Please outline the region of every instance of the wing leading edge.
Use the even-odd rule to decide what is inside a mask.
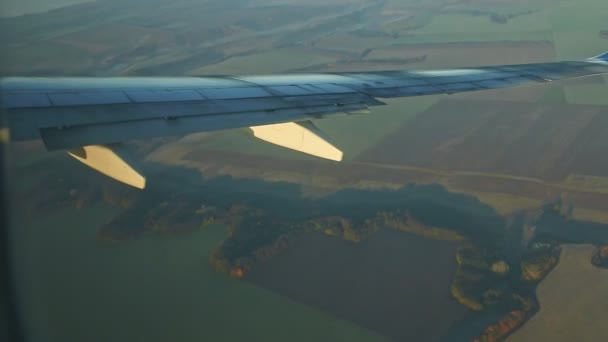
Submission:
[[[536,84],[569,78],[608,74],[608,52],[586,60],[439,70],[425,70],[241,76],[160,78],[5,78],[0,81],[3,113],[7,114],[11,140],[16,141],[42,139],[48,149],[74,149],[97,145],[112,146],[120,142],[133,139],[244,127],[251,127],[256,136],[275,144],[329,159],[340,160],[341,154],[309,120],[338,115],[348,115],[367,111],[370,106],[383,105],[378,99],[464,92]],[[309,138],[298,140],[293,138],[293,134]],[[93,160],[89,160],[88,166],[99,165]],[[296,126],[291,122],[302,122]]]

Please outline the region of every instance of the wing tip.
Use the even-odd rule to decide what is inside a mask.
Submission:
[[[608,62],[608,51],[594,57],[590,58],[590,60],[597,61]]]

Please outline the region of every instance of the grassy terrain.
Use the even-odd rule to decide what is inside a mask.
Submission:
[[[415,35],[432,35],[441,32],[456,34],[464,34],[481,32],[490,33],[510,33],[525,32],[523,33],[545,31],[551,29],[551,26],[547,19],[543,17],[542,13],[522,16],[510,20],[505,24],[494,23],[486,17],[461,14],[448,14],[435,16],[429,24],[415,31]]]
[[[496,209],[500,214],[505,215],[511,214],[521,210],[536,208],[541,207],[543,202],[541,200],[527,197],[502,193],[486,192],[476,192],[474,191],[470,193],[482,202]]]
[[[175,340],[186,341],[201,340],[224,341],[230,340],[303,341],[323,340],[348,341],[382,341],[383,338],[355,325],[332,317],[307,306],[292,301],[268,291],[214,272],[207,263],[208,256],[226,235],[226,230],[220,226],[210,227],[206,230],[180,236],[146,237],[136,241],[118,244],[102,243],[96,240],[96,231],[102,223],[117,214],[116,210],[101,206],[79,210],[67,209],[47,217],[40,217],[30,224],[21,223],[16,231],[15,250],[19,271],[19,288],[25,300],[23,304],[28,324],[26,328],[31,338],[49,341],[162,341]]]
[[[316,124],[331,137],[334,142],[345,152],[345,160],[351,160],[356,159],[358,155],[382,140],[387,135],[392,133],[399,128],[409,120],[422,113],[442,98],[442,96],[425,96],[425,97],[385,100],[387,106],[372,107],[372,113],[352,116],[347,118],[343,117],[332,118],[318,121]]]
[[[315,45],[315,47],[324,49],[333,50],[347,51],[355,53],[359,53],[368,48],[385,45],[392,40],[388,37],[363,37],[348,33],[340,32],[321,39]]]
[[[356,243],[318,233],[305,235],[279,255],[265,262],[258,263],[245,278],[272,291],[322,309],[339,317],[343,317],[386,334],[394,341],[439,341],[449,328],[465,317],[467,310],[449,297],[449,285],[454,276],[456,266],[454,259],[457,242],[434,240],[383,228],[366,240]],[[416,260],[426,260],[422,264]]]
[[[595,268],[590,262],[594,246],[586,245],[567,245],[563,246],[561,260],[554,270],[543,280],[538,289],[538,297],[541,307],[539,312],[530,321],[508,338],[506,342],[533,341],[552,341],[556,342],[577,341],[599,341],[608,336],[608,327],[605,323],[606,319],[605,305],[608,300],[608,271]]]
[[[506,43],[496,42],[476,43],[471,42],[464,44],[441,44],[395,45],[374,49],[365,59],[390,58],[398,58],[424,56],[424,60],[407,67],[408,69],[445,68],[454,68],[485,65],[496,65],[541,62],[554,59],[555,54],[553,45],[549,42],[518,42]],[[542,87],[526,88],[526,92],[536,92],[543,91]],[[500,95],[519,89],[500,89]],[[484,98],[487,92],[476,92],[477,98]],[[502,100],[508,100],[508,98],[502,98]]]
[[[608,222],[608,212],[603,209],[606,199],[601,190],[583,189],[566,182],[550,182],[532,178],[502,174],[440,170],[402,165],[375,164],[348,160],[342,163],[327,162],[255,140],[243,133],[238,146],[234,143],[239,140],[220,135],[216,138],[205,140],[205,137],[196,136],[163,146],[149,156],[150,160],[197,169],[204,175],[229,175],[239,178],[263,179],[267,181],[283,181],[310,186],[317,186],[331,191],[348,187],[365,189],[391,188],[396,189],[408,183],[439,183],[445,185],[451,191],[470,194],[506,215],[522,210],[538,208],[545,202],[562,194],[566,200],[574,205],[573,218],[585,221],[600,222]]]
[[[598,33],[608,27],[608,19],[605,15],[608,11],[608,2],[600,0],[586,0],[575,2],[562,1],[549,3],[540,0],[524,4],[505,5],[505,3],[497,2],[486,3],[481,9],[490,9],[499,13],[515,13],[526,10],[540,10],[529,14],[516,17],[503,24],[494,23],[486,16],[474,16],[456,13],[421,15],[414,24],[422,27],[402,32],[400,38],[391,42],[391,44],[412,44],[517,41],[549,41],[554,43],[557,60],[574,60],[590,57],[608,49],[608,45],[605,39],[600,38]],[[603,105],[608,104],[608,100],[604,95],[608,86],[566,85],[565,92],[567,102],[575,104],[592,104]],[[478,4],[472,4],[465,9],[474,9]]]
[[[36,46],[25,45],[13,48],[9,54],[1,53],[3,57],[3,64],[0,68],[0,72],[7,72],[11,74],[18,75],[26,74],[31,70],[31,66],[35,65],[38,70],[44,70],[41,72],[49,72],[57,74],[56,69],[57,65],[65,64],[70,66],[66,66],[61,73],[66,74],[74,72],[91,66],[93,62],[86,51],[80,48],[66,44],[53,42],[43,42]],[[44,49],[45,53],[41,54],[39,49]]]
[[[600,210],[581,208],[575,208],[572,214],[573,218],[583,221],[587,221],[608,224],[608,213],[604,210]]]
[[[608,19],[605,14],[608,12],[608,3],[600,0],[582,0],[575,3],[571,2],[565,3],[561,6],[554,7],[550,7],[547,14],[551,24],[551,28],[554,33],[555,41],[558,48],[558,58],[563,59],[590,57],[600,52],[608,50],[608,47],[605,40],[601,39],[598,34],[600,30],[605,30],[608,25]]]
[[[605,15],[608,11],[608,2],[597,0],[582,0],[575,3],[568,3],[551,10],[549,16],[554,36],[558,59],[580,59],[594,56],[604,51],[608,51],[608,44],[606,40],[599,37],[599,32],[608,28],[608,19]],[[591,104],[608,105],[608,99],[605,95],[608,90],[608,86],[568,85],[565,89],[566,98],[569,103]]]
[[[608,193],[608,177],[587,176],[583,175],[572,174],[567,177],[564,183],[567,186],[574,188],[582,189],[597,192]]]
[[[488,17],[482,16],[477,17],[464,14],[435,14],[419,28],[411,31],[403,32],[400,38],[394,41],[394,44],[446,43],[477,42],[520,41],[540,41],[551,40],[551,26],[547,18],[540,14],[532,14],[511,19],[507,24],[498,24],[491,21]]]
[[[318,55],[303,52],[297,49],[282,49],[280,50],[272,50],[253,55],[245,56],[233,57],[220,63],[200,68],[190,72],[191,75],[220,74],[240,74],[263,73],[275,73],[288,70],[332,61],[333,59]]]
[[[485,42],[492,41],[500,41],[512,42],[523,41],[549,41],[553,38],[551,31],[511,32],[485,32],[480,27],[480,31],[467,33],[450,33],[449,31],[441,33],[429,33],[422,35],[415,34],[409,35],[404,35],[392,42],[392,44],[428,44],[451,43]]]

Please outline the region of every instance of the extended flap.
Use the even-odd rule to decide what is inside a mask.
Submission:
[[[319,129],[310,121],[303,121],[301,122],[292,122],[259,126],[250,127],[253,131],[255,137],[273,144],[319,157],[336,161],[342,161],[343,153],[331,143],[328,140],[324,133]]]
[[[90,145],[68,150],[68,153],[77,160],[94,169],[112,178],[129,185],[142,189],[145,188],[146,178],[133,167],[128,155],[121,144],[113,144],[111,145]]]

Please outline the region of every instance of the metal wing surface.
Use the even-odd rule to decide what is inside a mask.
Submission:
[[[2,113],[7,116],[10,139],[14,141],[42,139],[49,150],[66,149],[75,158],[87,165],[122,182],[141,188],[145,187],[145,178],[133,165],[117,143],[132,139],[210,131],[250,126],[255,137],[277,145],[331,160],[342,160],[342,154],[310,120],[339,115],[347,115],[367,112],[369,107],[384,104],[379,99],[465,92],[544,83],[561,79],[597,75],[608,73],[608,52],[583,61],[577,61],[437,70],[425,70],[240,76],[161,78],[6,78],[0,80]]]
[[[7,115],[12,140],[43,139],[48,149],[64,149],[87,145],[105,144],[140,138],[311,120],[339,114],[364,112],[368,107],[384,104],[377,99],[385,98],[445,94],[528,85],[563,79],[608,73],[608,57],[604,54],[592,59],[579,61],[442,70],[366,72],[350,73],[207,77],[161,78],[6,78],[1,81],[2,105]]]

